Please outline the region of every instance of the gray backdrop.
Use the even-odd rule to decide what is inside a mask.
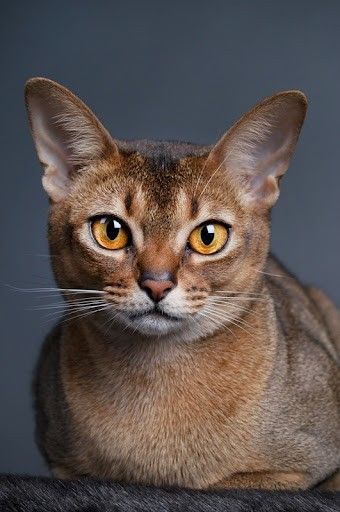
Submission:
[[[53,282],[47,257],[46,230],[47,201],[40,184],[40,172],[26,120],[23,99],[24,81],[31,76],[43,75],[61,82],[80,95],[94,110],[116,138],[159,138],[182,139],[208,143],[215,141],[238,116],[266,95],[288,88],[301,88],[309,97],[310,109],[296,155],[284,183],[281,198],[273,214],[272,247],[285,263],[304,280],[321,286],[340,304],[339,275],[339,208],[340,86],[340,3],[336,1],[192,1],[49,1],[1,1],[1,201],[1,282],[0,437],[0,471],[42,473],[46,471],[34,443],[30,391],[32,369],[44,335],[51,324],[46,319],[46,312],[31,310],[37,303],[34,295],[11,291],[4,284],[22,287],[48,286]]]

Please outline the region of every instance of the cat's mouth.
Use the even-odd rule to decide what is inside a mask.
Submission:
[[[182,318],[174,315],[171,315],[167,313],[162,310],[156,305],[152,310],[130,313],[128,315],[131,320],[135,320],[140,319],[144,317],[150,317],[175,321],[177,321],[177,322],[182,320]]]
[[[125,312],[125,318],[124,322],[133,329],[133,332],[139,331],[142,334],[149,336],[163,336],[179,330],[182,325],[183,319],[182,317],[167,313],[161,309],[156,305],[154,308],[142,311]]]

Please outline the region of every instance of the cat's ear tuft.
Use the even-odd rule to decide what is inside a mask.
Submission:
[[[211,151],[209,158],[213,163],[215,169],[220,168],[227,173],[228,177],[235,185],[243,202],[255,209],[266,210],[273,206],[279,195],[279,183],[280,179],[286,171],[295,148],[307,109],[307,101],[305,95],[299,91],[285,91],[266,99],[241,118],[220,140]]]
[[[42,180],[44,188],[53,201],[60,201],[67,195],[69,183],[76,171],[99,159],[109,151],[117,151],[117,147],[111,137],[88,107],[77,97],[67,89],[54,81],[44,78],[32,78],[26,83],[25,92],[26,104],[32,132],[39,159],[45,171]]]

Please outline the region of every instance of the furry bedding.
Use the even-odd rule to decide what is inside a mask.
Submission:
[[[193,512],[217,512],[221,511],[240,512],[256,511],[261,512],[340,512],[340,492],[321,492],[315,491],[291,492],[243,491],[232,490],[221,492],[213,492],[195,491],[180,489],[164,489],[123,485],[114,482],[90,480],[74,481],[65,481],[49,478],[6,475],[1,475],[0,480],[0,512],[67,512],[71,511],[94,512],[178,512],[182,511]]]

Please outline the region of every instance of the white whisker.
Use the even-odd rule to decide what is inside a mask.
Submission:
[[[70,315],[67,315],[63,317],[62,322],[65,322],[82,318],[86,317],[91,315],[105,310],[109,310],[111,307],[111,305],[107,303],[107,304],[101,307],[98,307],[98,305],[92,307],[85,308],[86,312],[79,315],[73,316],[74,312],[70,312]],[[87,310],[91,309],[90,310],[90,311]]]
[[[244,301],[263,302],[268,302],[269,299],[259,298],[261,297],[249,297],[245,296],[239,297],[233,297],[229,295],[224,295],[226,296],[220,295],[222,296],[219,296],[221,300],[231,300],[236,302],[239,301]]]
[[[271,273],[256,269],[253,269],[257,272],[266,275],[276,277],[285,278],[294,279],[291,276],[287,275],[283,275]]]
[[[79,307],[94,304],[103,303],[107,302],[104,299],[100,298],[88,298],[88,299],[69,301],[61,301],[57,303],[47,304],[43,304],[35,306],[32,308],[33,310],[56,309],[65,309],[75,307]]]
[[[207,303],[213,306],[215,305],[220,306],[225,305],[229,308],[231,307],[236,309],[236,311],[240,311],[251,314],[256,313],[256,315],[260,315],[251,308],[248,308],[240,305],[236,303],[236,304],[231,300],[216,299],[212,299]]]
[[[108,324],[109,324],[108,327],[105,332],[104,336],[108,336],[107,335],[109,331],[112,327],[114,323],[114,321],[118,315],[119,315],[120,311],[116,311],[115,314],[106,321],[102,325],[101,327],[103,328]]]
[[[212,317],[208,311],[204,312],[203,311],[199,311],[197,314],[206,318],[211,322],[217,326],[219,328],[224,327],[222,328],[226,328],[232,335],[235,335],[231,329],[222,321],[218,321],[217,319]]]
[[[229,294],[242,296],[244,295],[248,296],[252,296],[261,297],[266,295],[263,293],[252,292],[242,291],[224,290],[215,290],[214,293],[227,293]]]
[[[210,305],[205,306],[211,309],[219,314],[220,313],[226,316],[230,316],[230,318],[231,318],[247,325],[252,328],[253,326],[247,322],[243,319],[239,318],[234,318],[231,311],[230,313],[220,306],[223,306],[221,305],[216,304]],[[236,314],[238,311],[242,311],[239,306],[236,306]],[[245,312],[249,313],[249,310]]]
[[[82,305],[77,306],[77,305],[67,307],[66,303],[65,305],[65,315],[72,314],[75,312],[82,311],[86,311],[103,305],[107,305],[107,301],[96,301],[95,303]],[[63,310],[58,308],[57,311],[51,311],[53,312],[47,314],[46,317],[50,316],[57,315]]]
[[[252,307],[241,306],[238,302],[234,303],[233,299],[223,298],[219,298],[209,297],[208,305],[217,306],[221,306],[225,305],[229,308],[233,307],[237,311],[243,311],[244,313],[255,314],[258,316],[262,317],[263,315],[254,310]]]
[[[21,288],[6,284],[5,286],[6,286],[14,290],[14,291],[18,291],[26,293],[42,293],[47,292],[45,293],[54,292],[66,292],[74,294],[90,293],[93,294],[105,294],[106,292],[101,290],[93,289],[84,289],[62,288],[55,287],[37,288]]]
[[[210,314],[214,315],[218,318],[223,317],[225,320],[230,322],[230,324],[234,324],[235,325],[244,331],[255,339],[252,333],[251,333],[246,329],[242,326],[245,325],[251,328],[253,328],[254,327],[243,320],[234,318],[234,317],[227,315],[223,310],[219,309],[219,310],[208,307],[209,308],[207,308],[210,313]]]

